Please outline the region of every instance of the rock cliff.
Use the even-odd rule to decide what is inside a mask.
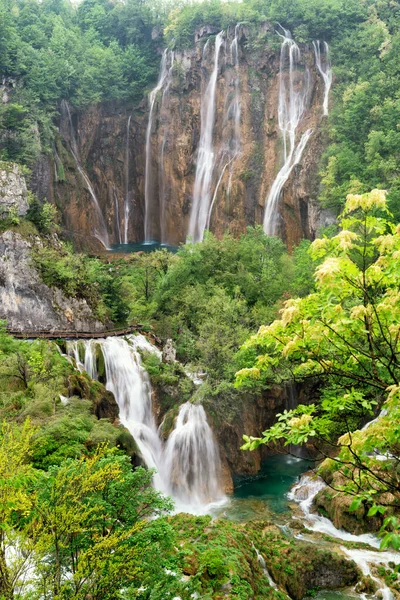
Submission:
[[[28,193],[25,179],[21,172],[20,168],[17,164],[0,162],[0,218],[4,218],[14,211],[17,216],[25,216],[29,208],[28,201]]]
[[[184,241],[187,237],[192,206],[201,129],[202,112],[204,118],[205,95],[215,62],[214,37],[206,27],[197,32],[195,46],[189,50],[165,53],[165,76],[154,95],[151,126],[148,130],[150,102],[145,98],[140,105],[102,104],[78,111],[64,104],[60,109],[59,138],[49,161],[40,161],[33,173],[33,190],[57,204],[63,216],[64,228],[80,248],[100,249],[99,230],[106,228],[107,243],[143,241],[146,204],[151,238],[174,244]],[[263,222],[264,208],[270,189],[283,162],[283,148],[278,111],[281,77],[289,84],[287,70],[281,70],[281,41],[271,25],[265,24],[255,31],[242,26],[236,31],[225,32],[218,59],[215,98],[215,116],[212,135],[214,167],[212,171],[209,228],[219,236],[228,229],[234,234],[242,233],[247,226]],[[325,143],[323,103],[325,91],[323,78],[318,70],[313,46],[299,44],[300,56],[298,70],[307,74],[306,107],[296,132],[297,140],[308,130],[312,131],[299,163],[294,165],[282,193],[278,208],[277,232],[290,247],[304,237],[313,238],[321,220],[317,199],[319,188],[319,159]],[[302,80],[298,77],[294,85],[301,90]]]
[[[41,281],[38,272],[33,263],[31,253],[33,245],[42,243],[39,238],[29,241],[23,238],[20,234],[13,231],[6,231],[0,235],[0,319],[6,321],[10,330],[34,332],[41,331],[104,331],[104,325],[95,319],[90,308],[84,299],[68,298],[58,288],[50,288]]]

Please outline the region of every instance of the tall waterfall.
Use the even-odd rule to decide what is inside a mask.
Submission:
[[[120,218],[119,205],[117,192],[115,183],[114,182],[113,191],[114,200],[115,216],[115,224],[117,236],[118,243],[120,244],[122,243],[122,239],[120,225]]]
[[[95,236],[107,250],[110,245],[106,223],[99,203],[90,180],[83,168],[80,161],[78,148],[74,132],[69,105],[67,101],[63,100],[61,104],[62,110],[66,112],[70,130],[69,134],[70,136],[70,150],[76,164],[78,170],[85,182],[88,190],[92,199],[93,205],[95,209],[95,214],[97,218],[98,229],[95,227],[94,234]]]
[[[323,105],[323,114],[328,117],[329,109],[328,105],[329,101],[329,94],[332,82],[332,72],[330,59],[329,52],[329,47],[327,43],[318,40],[313,42],[313,46],[314,48],[316,65],[323,79],[325,85]],[[323,46],[324,52],[324,56],[321,52],[321,46]],[[323,55],[325,59],[323,62]]]
[[[167,63],[168,49],[165,49],[162,56],[159,78],[156,87],[151,91],[149,99],[150,108],[149,111],[149,117],[146,134],[146,153],[145,180],[145,206],[144,229],[144,237],[147,242],[151,241],[153,232],[152,229],[153,208],[152,204],[154,199],[153,197],[152,172],[152,167],[151,163],[152,159],[151,144],[151,137],[155,104],[158,93],[161,91],[165,83],[168,73]]]
[[[223,500],[224,496],[220,486],[220,461],[218,448],[203,407],[186,402],[180,408],[175,427],[165,446],[156,427],[152,409],[151,387],[148,375],[142,366],[139,350],[145,350],[162,355],[142,334],[125,339],[116,337],[111,337],[101,340],[67,341],[67,354],[74,359],[79,370],[85,370],[93,378],[97,378],[96,361],[97,350],[99,346],[104,357],[106,376],[106,388],[113,393],[119,407],[120,420],[133,436],[143,459],[148,467],[157,469],[154,479],[154,486],[164,493],[171,495],[180,509],[191,512],[203,512],[208,503]]]
[[[219,64],[218,65],[220,51],[223,41],[223,31],[216,36],[215,42],[214,57],[214,63],[208,84],[203,89],[201,100],[201,129],[199,146],[193,195],[193,203],[189,222],[188,235],[194,243],[202,241],[207,223],[211,200],[211,189],[215,160],[215,156],[213,144],[213,138],[215,119],[216,93]],[[208,42],[203,49],[203,59],[208,48]]]
[[[160,154],[159,171],[159,216],[160,240],[163,244],[168,242],[166,228],[166,205],[167,185],[165,173],[165,152],[168,147],[169,128],[164,125]],[[165,104],[172,82],[175,57],[175,53],[171,50],[170,55],[170,65],[166,79],[161,101],[160,112],[161,117],[166,112],[167,120],[167,124],[169,121],[169,112],[165,111]]]
[[[129,187],[129,160],[130,156],[129,149],[129,139],[130,129],[131,115],[130,115],[127,122],[126,142],[125,153],[125,187],[124,210],[124,244],[128,244],[128,231],[130,211],[130,207],[129,202],[130,202]]]
[[[217,199],[219,189],[224,177],[226,171],[228,170],[228,178],[227,193],[228,199],[230,194],[233,173],[233,169],[236,158],[239,156],[241,148],[240,127],[241,119],[239,53],[239,42],[240,28],[243,23],[238,23],[235,27],[233,39],[230,46],[230,59],[233,70],[233,74],[231,80],[227,86],[224,112],[223,131],[223,144],[221,149],[219,162],[215,169],[219,175],[208,211],[206,223],[206,229],[209,230],[214,207]]]
[[[278,114],[278,124],[283,139],[284,157],[284,162],[273,183],[266,201],[263,226],[266,234],[273,235],[277,232],[277,207],[283,187],[288,179],[293,169],[300,161],[305,147],[312,133],[311,129],[306,130],[298,140],[298,128],[304,114],[309,96],[310,80],[310,74],[308,68],[302,73],[298,68],[301,55],[299,47],[292,38],[290,31],[282,28],[283,34],[277,32],[282,39],[280,59],[280,76]],[[289,63],[288,77],[286,77],[286,67],[287,59]]]

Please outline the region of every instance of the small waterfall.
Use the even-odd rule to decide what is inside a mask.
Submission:
[[[145,186],[145,207],[144,230],[144,238],[146,243],[152,240],[152,224],[153,212],[152,208],[153,196],[152,173],[152,167],[151,162],[152,158],[151,145],[151,137],[153,120],[155,103],[158,94],[164,86],[168,73],[167,63],[168,49],[165,49],[162,56],[159,78],[156,87],[150,92],[149,103],[150,107],[148,124],[146,134],[146,149]]]
[[[278,122],[283,141],[284,151],[284,162],[273,183],[266,201],[263,226],[266,234],[275,235],[277,227],[277,207],[282,190],[293,169],[300,161],[305,147],[312,132],[311,128],[304,132],[299,141],[296,140],[298,127],[304,115],[309,94],[310,82],[310,74],[308,68],[302,73],[298,68],[301,57],[300,49],[293,39],[289,31],[281,27],[283,34],[277,32],[282,39],[280,59],[280,78],[278,112]],[[289,60],[288,86],[286,82],[285,70],[287,59]]]
[[[314,51],[315,53],[315,59],[316,65],[323,79],[325,86],[323,105],[323,115],[328,117],[329,110],[328,106],[329,98],[329,94],[332,82],[332,72],[330,59],[329,52],[329,47],[327,43],[319,40],[313,42]],[[322,60],[321,47],[322,45],[324,50],[325,61]]]
[[[270,586],[274,588],[274,589],[278,589],[277,586],[271,576],[266,567],[266,563],[264,558],[260,552],[254,545],[254,543],[253,542],[252,546],[257,556],[257,560],[269,582]]]
[[[143,459],[147,466],[157,470],[153,483],[157,489],[172,496],[180,509],[195,513],[204,512],[208,503],[225,500],[220,486],[221,468],[218,448],[203,407],[187,402],[180,407],[175,426],[165,446],[158,432],[152,410],[151,387],[148,375],[141,364],[139,349],[155,353],[161,358],[161,352],[141,335],[125,338],[111,337],[101,340],[67,341],[67,355],[75,359],[77,367],[81,372],[85,370],[92,378],[97,379],[98,375],[96,365],[97,350],[100,346],[104,358],[106,375],[106,388],[113,393],[119,408],[119,414],[121,422],[133,436]],[[79,354],[79,349],[84,350],[83,363]]]
[[[206,504],[223,498],[220,488],[220,461],[218,449],[214,439],[213,432],[208,424],[204,407],[187,402],[180,407],[175,427],[168,440],[165,453],[165,472],[169,482],[169,492],[180,504],[192,506]]]
[[[211,188],[215,162],[215,156],[213,144],[213,140],[215,117],[217,79],[219,66],[219,56],[221,47],[223,43],[223,32],[220,32],[215,38],[214,61],[213,67],[208,84],[204,87],[201,99],[201,128],[193,196],[193,201],[188,230],[188,235],[194,243],[202,241],[206,227],[210,208],[211,199]],[[203,61],[210,44],[207,42],[203,50]]]
[[[80,161],[78,148],[74,132],[70,110],[68,102],[63,100],[60,107],[66,112],[70,129],[70,141],[69,146],[78,170],[85,182],[88,190],[92,199],[100,230],[95,229],[94,234],[96,237],[107,250],[110,246],[109,238],[104,217],[90,180],[83,168]]]
[[[130,202],[129,189],[129,160],[130,156],[129,151],[129,139],[130,129],[131,115],[130,115],[127,122],[126,142],[125,155],[125,188],[124,211],[124,244],[128,244],[128,231],[130,211],[129,200]]]
[[[288,496],[288,498],[298,503],[304,515],[306,527],[313,531],[329,535],[331,537],[345,541],[365,543],[378,550],[380,545],[380,540],[371,534],[355,535],[345,531],[337,529],[328,518],[312,512],[313,502],[318,492],[327,486],[322,479],[318,477],[312,478],[307,475],[303,475],[300,479],[299,483],[294,486]],[[394,600],[394,596],[384,582],[376,578],[371,575],[371,565],[378,563],[382,563],[386,565],[391,562],[398,563],[400,559],[400,553],[388,551],[381,552],[366,550],[355,550],[342,547],[342,551],[344,552],[359,565],[365,575],[370,575],[377,584],[383,600]]]
[[[115,223],[118,240],[118,243],[121,244],[122,242],[120,226],[120,222],[119,205],[117,193],[115,184],[114,183],[113,192],[114,199],[115,215]]]

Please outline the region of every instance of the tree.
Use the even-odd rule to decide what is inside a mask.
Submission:
[[[237,373],[237,385],[252,388],[278,382],[304,382],[309,379],[317,379],[322,387],[319,403],[299,406],[278,416],[278,421],[259,438],[245,438],[244,449],[254,449],[260,444],[274,444],[282,439],[287,444],[312,443],[321,457],[330,457],[331,468],[341,468],[346,480],[343,490],[370,504],[373,515],[378,504],[373,498],[390,492],[390,499],[380,511],[385,513],[388,505],[398,510],[400,506],[400,485],[396,470],[399,465],[400,397],[400,299],[399,285],[400,227],[390,222],[384,191],[378,190],[361,195],[349,195],[340,221],[341,231],[333,238],[317,239],[311,246],[312,255],[323,262],[316,268],[315,279],[316,291],[304,298],[287,300],[280,319],[264,327],[243,346],[242,355],[248,366]],[[388,416],[382,415],[374,435],[374,428],[352,433],[376,411],[384,405]],[[378,454],[387,456],[384,464],[376,458]]]
[[[27,515],[31,509],[34,502],[34,495],[29,492],[29,484],[33,482],[35,474],[29,462],[32,437],[35,431],[27,420],[22,427],[14,424],[9,424],[4,421],[0,429],[0,597],[9,600],[13,597],[14,587],[26,567],[27,556],[19,553],[22,543],[20,537],[16,531],[16,514]]]

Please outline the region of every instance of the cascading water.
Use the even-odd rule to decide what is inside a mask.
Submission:
[[[166,189],[165,164],[165,151],[167,147],[169,130],[167,126],[164,125],[160,154],[159,171],[159,204],[160,238],[162,243],[167,243],[168,241],[166,231]],[[169,118],[169,113],[166,109],[165,105],[169,90],[173,80],[173,74],[175,55],[172,50],[170,53],[170,65],[166,79],[161,101],[160,112],[161,117],[164,111]],[[168,117],[165,122],[169,123]]]
[[[235,26],[234,37],[230,46],[230,53],[231,65],[233,69],[233,76],[227,90],[226,97],[224,114],[223,131],[228,133],[224,135],[226,140],[221,152],[218,167],[220,174],[216,184],[207,216],[206,229],[210,230],[211,219],[220,186],[223,180],[226,170],[229,169],[227,192],[228,199],[230,194],[233,173],[233,169],[236,158],[239,156],[241,148],[240,127],[241,117],[239,55],[239,44],[240,28],[243,23],[239,23]]]
[[[124,210],[124,244],[128,244],[128,231],[130,211],[130,207],[129,202],[130,202],[129,187],[129,159],[130,155],[129,150],[129,137],[130,129],[131,115],[130,115],[127,122],[126,144],[125,153],[125,187]]]
[[[67,101],[63,100],[61,104],[61,108],[67,114],[70,131],[69,133],[70,137],[70,142],[69,144],[71,153],[75,161],[78,170],[85,182],[93,202],[98,222],[99,230],[95,228],[94,235],[107,250],[110,246],[109,238],[104,216],[90,180],[83,168],[80,161],[78,148],[74,132],[69,105]]]
[[[275,235],[277,227],[277,207],[282,190],[293,169],[300,161],[305,147],[312,133],[311,129],[306,130],[298,140],[297,130],[304,114],[309,96],[310,80],[310,74],[308,68],[302,73],[298,68],[301,57],[300,49],[292,38],[290,31],[282,28],[283,34],[277,32],[282,39],[280,59],[280,82],[279,89],[278,122],[283,141],[284,153],[284,162],[273,183],[266,201],[263,226],[266,234]],[[287,59],[289,59],[288,86],[286,82],[286,74],[285,70]]]
[[[157,470],[153,483],[157,489],[173,497],[178,508],[195,513],[204,512],[208,503],[225,500],[220,487],[220,459],[217,445],[202,406],[185,403],[180,408],[175,427],[170,435],[165,447],[158,432],[152,411],[151,388],[149,377],[141,364],[139,349],[155,353],[161,358],[161,353],[141,335],[126,338],[110,337],[104,340],[67,341],[67,355],[75,359],[76,366],[81,371],[86,370],[92,378],[97,378],[96,361],[97,351],[100,346],[104,358],[106,375],[106,388],[113,393],[119,408],[121,422],[133,436],[143,459],[147,466]],[[80,357],[80,350],[84,353],[84,357]]]
[[[380,540],[371,534],[355,535],[345,531],[337,529],[329,519],[312,511],[313,502],[318,492],[327,487],[322,479],[318,477],[312,478],[307,475],[303,475],[298,484],[294,486],[288,496],[292,500],[298,503],[304,515],[306,527],[312,531],[326,534],[334,538],[350,542],[364,543],[379,550]],[[359,565],[365,575],[371,575],[379,589],[380,597],[386,600],[394,600],[393,594],[383,581],[372,576],[371,569],[372,564],[382,563],[387,565],[391,562],[398,563],[400,560],[400,553],[387,551],[383,552],[364,550],[355,550],[342,547],[342,551],[344,552]]]
[[[200,505],[223,499],[219,483],[220,471],[220,461],[218,449],[215,443],[213,433],[208,423],[203,406],[187,403],[181,405],[174,430],[171,434],[166,445],[164,467],[169,483],[169,493],[177,500],[180,505]]]
[[[316,65],[323,79],[325,86],[323,105],[323,112],[324,116],[328,116],[329,110],[329,94],[332,82],[332,72],[330,59],[329,52],[329,47],[327,43],[318,40],[313,42],[314,51],[315,53],[315,59]],[[321,47],[323,45],[325,61],[322,60],[323,55],[321,52]]]
[[[215,38],[214,61],[213,68],[207,85],[203,86],[203,90],[201,98],[201,128],[194,187],[193,194],[193,201],[188,230],[188,236],[195,243],[203,240],[204,232],[206,228],[210,207],[211,199],[211,188],[215,162],[215,156],[213,144],[213,139],[215,119],[216,93],[220,50],[223,43],[223,37],[224,33],[220,32]],[[208,49],[208,41],[203,50],[203,60]]]
[[[150,92],[149,103],[150,107],[149,112],[149,117],[146,134],[146,156],[145,179],[145,206],[144,229],[144,234],[145,242],[150,242],[152,239],[153,206],[152,205],[153,199],[152,172],[152,167],[151,163],[152,159],[151,144],[151,137],[155,103],[158,94],[162,89],[166,81],[169,70],[167,66],[168,49],[165,49],[162,56],[159,78],[156,87]]]
[[[120,245],[122,242],[120,226],[120,222],[119,205],[117,192],[115,184],[114,183],[113,193],[114,197],[115,217],[115,223],[118,242]]]

